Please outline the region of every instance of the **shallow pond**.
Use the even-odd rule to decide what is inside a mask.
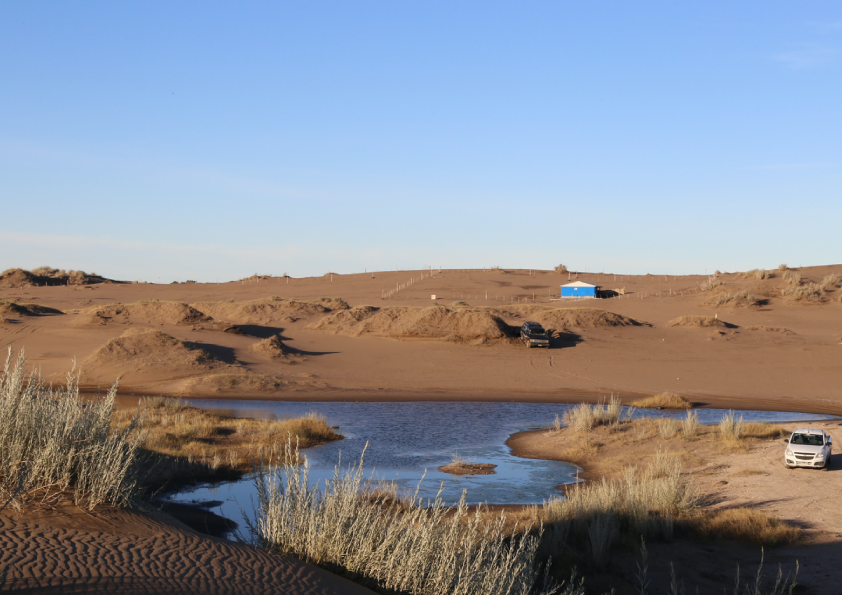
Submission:
[[[443,483],[443,497],[447,503],[456,502],[466,489],[468,503],[511,504],[535,504],[559,493],[557,486],[577,481],[577,467],[569,463],[519,458],[512,455],[505,442],[511,434],[547,426],[573,406],[568,404],[484,402],[282,402],[190,399],[192,405],[209,409],[219,409],[236,416],[278,419],[299,417],[313,411],[325,416],[329,425],[337,426],[346,439],[303,451],[311,463],[311,479],[318,481],[331,477],[341,453],[343,464],[358,462],[366,442],[365,467],[367,475],[395,482],[401,491],[414,491],[423,476],[419,495],[432,499]],[[212,511],[235,521],[242,520],[242,511],[250,515],[255,492],[251,478],[238,481],[192,487],[169,498],[176,501],[203,504]],[[497,464],[494,475],[454,476],[437,471],[437,467],[447,464],[457,452],[460,457],[479,463]],[[740,411],[746,421],[793,422],[830,418],[822,415],[782,412]],[[718,423],[727,410],[697,409],[702,424]],[[634,417],[684,417],[684,412],[649,410],[635,410]]]

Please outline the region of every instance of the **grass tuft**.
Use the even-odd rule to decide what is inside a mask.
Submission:
[[[588,432],[597,426],[604,425],[616,425],[620,423],[621,419],[622,405],[619,397],[612,395],[607,403],[601,403],[594,405],[590,405],[586,403],[581,403],[564,414],[563,422],[577,431],[584,432]]]
[[[706,305],[716,308],[726,306],[741,307],[761,305],[762,301],[745,290],[741,290],[735,292],[719,294],[713,296],[706,301]]]
[[[800,538],[801,532],[800,528],[755,509],[742,507],[714,511],[690,520],[690,525],[693,531],[706,539],[719,540],[729,540],[769,547],[794,543]]]
[[[632,405],[639,408],[685,409],[692,409],[692,403],[684,397],[675,393],[668,392],[664,392],[656,395],[635,400]]]

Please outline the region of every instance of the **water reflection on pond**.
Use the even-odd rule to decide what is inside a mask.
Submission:
[[[368,475],[387,480],[394,480],[400,490],[414,491],[423,476],[420,492],[421,497],[433,498],[443,482],[443,498],[449,503],[457,501],[465,488],[469,503],[514,504],[540,503],[558,492],[557,486],[576,481],[577,468],[569,463],[519,458],[512,455],[504,443],[512,433],[545,427],[558,415],[562,416],[573,405],[544,403],[465,402],[283,402],[190,399],[191,404],[203,408],[224,410],[229,414],[246,417],[293,418],[315,411],[325,416],[329,424],[337,426],[346,439],[306,450],[311,466],[311,480],[330,478],[341,453],[343,462],[357,462],[366,442],[365,468]],[[242,519],[241,510],[251,512],[254,489],[251,480],[247,478],[241,481],[199,486],[174,495],[172,499],[184,502],[214,502],[213,511],[237,521]],[[497,464],[495,475],[454,476],[436,471],[437,467],[449,463],[454,453],[478,463]],[[793,422],[829,418],[813,414],[752,411],[740,411],[746,421]],[[698,409],[700,423],[717,423],[726,410]],[[650,416],[680,418],[685,412],[648,410],[635,410],[635,417]]]

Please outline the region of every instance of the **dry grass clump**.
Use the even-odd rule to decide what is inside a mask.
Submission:
[[[621,479],[603,479],[599,481],[576,484],[567,490],[565,499],[553,498],[544,503],[545,523],[558,540],[575,549],[589,551],[592,559],[598,565],[604,564],[610,550],[622,536],[649,537],[668,539],[672,537],[675,518],[691,514],[700,505],[700,499],[694,487],[682,473],[680,460],[663,451],[658,451],[652,464],[644,469],[633,467],[626,468]]]
[[[783,279],[787,285],[794,286],[800,285],[802,280],[801,276],[797,273],[792,271],[786,271],[783,275]]]
[[[738,418],[732,410],[728,410],[730,411],[722,417],[719,424],[719,430],[722,437],[727,440],[738,440],[742,437],[745,427],[745,425],[742,414]]]
[[[751,438],[765,440],[783,438],[787,438],[792,432],[783,427],[766,422],[747,422],[742,425],[741,438]]]
[[[715,295],[708,299],[705,304],[716,308],[725,306],[742,307],[759,305],[762,301],[745,290],[741,290],[734,292],[726,293]]]
[[[809,283],[805,285],[794,285],[784,289],[780,292],[783,296],[788,297],[796,301],[801,301],[815,303],[823,302],[824,296],[824,286],[816,283]]]
[[[692,412],[688,410],[685,418],[682,422],[681,431],[684,439],[689,440],[695,439],[699,430],[699,424],[698,415],[696,412]]]
[[[26,303],[21,304],[14,302],[0,300],[0,313],[4,313],[13,315],[32,316],[36,316],[56,314],[65,314],[60,310],[36,304]]]
[[[716,540],[731,540],[763,546],[771,547],[794,543],[800,538],[801,529],[756,509],[740,507],[713,511],[690,520],[689,525],[692,531],[707,539]]]
[[[742,274],[743,278],[754,278],[760,280],[765,280],[773,277],[775,275],[770,271],[763,269],[753,269]]]
[[[565,264],[560,264],[556,266],[555,265],[554,270],[555,272],[561,274],[566,273],[568,272],[568,268]]]
[[[681,425],[678,421],[667,418],[660,418],[655,421],[658,429],[658,434],[664,439],[668,440],[676,436],[681,426]]]
[[[689,400],[682,396],[675,393],[668,392],[664,392],[648,397],[638,399],[632,402],[633,406],[640,408],[673,409],[690,409],[693,405]]]
[[[787,264],[780,264],[778,268],[779,271],[784,272],[782,271],[787,271],[789,267],[788,266]]]
[[[190,480],[207,478],[214,475],[239,474],[250,471],[254,461],[272,450],[276,444],[285,444],[289,438],[304,448],[343,438],[329,427],[323,417],[313,412],[304,417],[277,421],[236,418],[191,406],[185,400],[160,397],[142,398],[139,403],[140,425],[144,435],[142,446],[148,458],[144,463],[150,470],[144,481],[154,485],[173,480]],[[117,410],[114,417],[115,428],[124,428],[135,414],[129,410]]]
[[[471,513],[466,505],[464,493],[454,509],[449,507],[439,497],[426,504],[414,495],[398,503],[392,496],[394,490],[374,490],[375,486],[363,479],[363,461],[344,472],[337,466],[333,478],[323,485],[309,481],[309,464],[295,465],[296,453],[287,449],[287,456],[276,459],[256,473],[255,480],[258,498],[254,522],[248,522],[249,532],[254,542],[268,549],[293,555],[386,593],[401,592],[415,595],[484,594],[499,595],[540,593],[548,595],[554,592],[570,595],[584,595],[583,585],[573,583],[559,590],[537,564],[537,554],[542,531],[533,534],[528,526],[524,531],[507,532],[505,515],[487,522],[481,506]]]
[[[48,386],[36,371],[26,377],[24,352],[20,352],[14,364],[10,347],[0,381],[0,508],[10,504],[18,509],[35,496],[41,501],[59,499],[70,490],[77,505],[92,509],[103,502],[119,506],[129,504],[135,495],[134,464],[142,438],[136,429],[139,423],[136,415],[128,416],[121,428],[111,428],[112,411],[116,392],[116,382],[105,396],[83,401],[79,394],[78,377],[69,372],[65,385],[59,388]]]
[[[710,291],[715,288],[724,285],[722,281],[716,277],[712,277],[705,282],[700,285],[700,290],[704,292],[706,291]]]
[[[831,291],[838,287],[842,284],[842,274],[838,273],[832,273],[824,277],[821,284],[822,288],[826,291]]]
[[[622,405],[619,397],[612,395],[607,403],[600,403],[595,405],[591,405],[586,403],[581,403],[564,414],[563,421],[570,427],[577,431],[584,432],[588,432],[596,426],[605,425],[617,425],[621,422]]]

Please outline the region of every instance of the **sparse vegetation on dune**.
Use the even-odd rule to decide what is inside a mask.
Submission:
[[[754,278],[760,280],[765,280],[774,277],[774,273],[770,271],[763,269],[753,269],[742,274],[743,278]]]
[[[786,284],[792,286],[797,286],[801,284],[801,275],[791,270],[786,270],[783,274],[783,279]]]
[[[578,432],[588,432],[595,427],[602,425],[616,425],[620,423],[622,411],[622,405],[619,397],[612,395],[607,403],[603,403],[592,405],[585,403],[581,403],[564,414],[563,422]]]
[[[0,314],[27,316],[39,316],[46,315],[65,314],[60,310],[36,304],[26,303],[19,303],[0,300]]]
[[[711,316],[687,315],[672,319],[667,324],[668,327],[729,327],[728,323],[718,319],[717,317]]]
[[[639,399],[632,402],[632,405],[639,408],[685,409],[690,409],[693,405],[689,400],[682,396],[675,393],[668,392],[664,392],[652,396]]]
[[[191,406],[185,400],[160,397],[143,398],[139,403],[140,427],[143,432],[144,466],[149,470],[142,480],[155,486],[168,481],[185,481],[245,473],[251,470],[254,461],[290,439],[303,448],[343,438],[327,425],[323,417],[313,413],[301,418],[274,421],[230,417]],[[114,426],[119,429],[126,427],[136,415],[133,410],[124,409],[114,412]]]
[[[706,539],[713,540],[730,540],[762,546],[772,547],[794,543],[801,537],[800,527],[787,523],[758,510],[744,507],[737,507],[711,511],[690,520],[687,524],[688,530]]]
[[[756,297],[745,290],[741,290],[734,292],[722,293],[711,296],[704,304],[716,308],[727,306],[738,307],[745,307],[761,305],[764,301]]]
[[[57,388],[47,385],[36,371],[27,377],[23,352],[13,361],[10,348],[0,382],[0,507],[10,505],[20,509],[30,500],[50,501],[59,499],[69,492],[76,503],[90,509],[102,503],[125,505],[132,501],[136,492],[134,466],[142,436],[137,430],[138,418],[134,415],[128,416],[121,428],[112,428],[111,423],[116,384],[104,396],[84,401],[79,396],[78,378],[71,371],[64,386]]]
[[[825,291],[824,286],[817,283],[809,283],[805,285],[793,285],[782,290],[781,295],[796,301],[812,303],[819,303],[823,301]]]
[[[822,288],[826,291],[831,291],[842,285],[842,274],[838,273],[832,273],[824,277],[821,284]]]
[[[470,513],[463,497],[453,509],[438,498],[426,504],[414,496],[399,501],[394,498],[395,489],[379,489],[364,480],[362,463],[346,471],[336,469],[333,480],[315,486],[308,478],[309,466],[295,464],[297,453],[287,451],[287,456],[273,460],[255,476],[258,500],[254,523],[249,523],[250,534],[255,542],[271,550],[287,553],[341,574],[383,593],[407,593],[415,595],[482,594],[499,595],[541,593],[585,594],[582,585],[575,582],[558,591],[536,561],[542,531],[534,534],[528,529],[508,532],[504,514],[488,522],[481,506]]]

